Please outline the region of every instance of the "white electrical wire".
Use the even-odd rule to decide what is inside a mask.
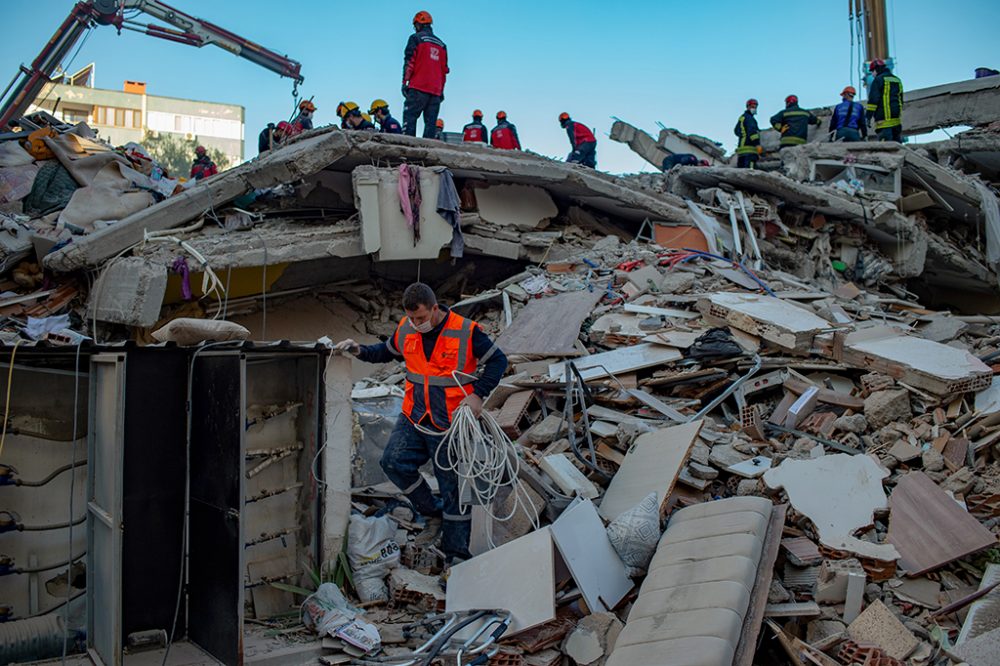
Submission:
[[[473,500],[468,504],[462,503],[462,508],[474,505],[481,505],[491,519],[502,522],[512,519],[520,509],[524,511],[534,529],[540,528],[540,517],[519,476],[520,460],[514,445],[489,413],[483,412],[479,418],[475,417],[470,406],[461,405],[453,412],[451,426],[443,433],[430,432],[416,425],[419,431],[444,437],[435,452],[434,464],[443,470],[454,473],[459,481],[458,496],[462,497],[469,491]],[[492,509],[492,504],[503,488],[510,488],[511,508],[507,516],[497,516]],[[490,536],[490,546],[495,547]]]

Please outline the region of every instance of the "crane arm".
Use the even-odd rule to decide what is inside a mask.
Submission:
[[[303,81],[300,63],[241,37],[209,22],[186,14],[158,0],[82,0],[76,3],[68,16],[32,63],[30,69],[22,66],[2,95],[3,100],[0,104],[0,132],[25,113],[73,47],[88,30],[96,25],[113,25],[119,30],[127,29],[163,39],[198,47],[212,44],[294,81],[296,86]],[[133,20],[133,15],[140,11],[173,27],[139,23]]]

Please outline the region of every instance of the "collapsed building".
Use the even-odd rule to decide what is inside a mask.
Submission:
[[[7,401],[4,463],[3,605],[40,638],[0,641],[9,661],[59,655],[67,638],[108,664],[142,657],[142,647],[225,663],[404,662],[436,629],[426,615],[491,608],[508,631],[481,650],[495,666],[646,663],[656,654],[673,654],[671,663],[867,663],[974,664],[1000,633],[993,614],[1000,487],[995,361],[1000,354],[998,128],[969,103],[949,121],[982,125],[936,145],[810,143],[769,155],[755,170],[735,169],[713,141],[665,129],[657,140],[619,121],[611,132],[652,161],[672,152],[703,154],[713,165],[618,177],[526,153],[322,127],[215,177],[188,184],[157,177],[140,150],[113,151],[77,126],[40,137],[44,158],[4,142],[4,267],[12,276],[2,302]],[[513,364],[486,406],[516,452],[522,498],[497,495],[493,507],[473,507],[474,559],[452,568],[444,591],[434,529],[405,506],[377,463],[399,409],[403,373],[398,364],[372,368],[331,353],[325,339],[370,342],[392,335],[401,317],[399,294],[415,279],[429,283],[446,304],[482,323]],[[388,530],[377,544],[400,552],[380,573],[383,590],[370,599],[361,595],[362,566],[349,558],[361,518]],[[350,597],[350,617],[321,639],[301,628],[298,606],[333,581]],[[654,542],[638,560],[623,524],[652,516]],[[940,125],[935,99],[965,90],[926,96],[920,115]],[[275,629],[302,640],[276,640]]]

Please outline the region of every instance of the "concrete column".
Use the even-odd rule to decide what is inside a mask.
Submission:
[[[353,442],[353,419],[351,399],[352,382],[351,377],[351,361],[347,356],[338,355],[330,358],[324,373],[325,391],[323,469],[323,558],[325,567],[333,567],[347,533],[351,504],[351,473]]]

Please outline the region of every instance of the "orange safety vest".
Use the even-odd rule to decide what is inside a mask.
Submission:
[[[405,394],[402,409],[403,414],[412,422],[419,423],[426,413],[434,426],[442,430],[447,428],[451,421],[451,415],[461,402],[472,390],[470,385],[479,379],[472,374],[476,371],[477,364],[472,348],[472,335],[478,324],[453,312],[449,312],[430,358],[425,357],[422,335],[413,328],[406,316],[402,319],[391,341],[396,351],[402,354],[406,368]]]

